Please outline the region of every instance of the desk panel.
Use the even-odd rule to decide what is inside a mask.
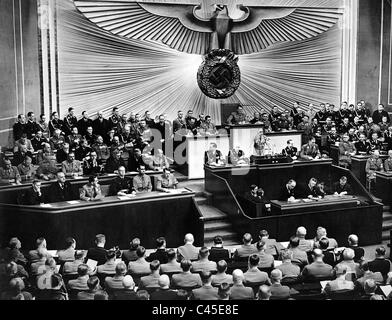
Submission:
[[[374,191],[374,195],[379,198],[383,201],[384,205],[388,206],[392,206],[392,172],[387,173],[385,172],[376,172],[376,186]]]

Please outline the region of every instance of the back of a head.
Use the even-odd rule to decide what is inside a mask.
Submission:
[[[376,283],[373,279],[367,279],[365,282],[364,286],[364,290],[366,294],[370,294],[375,292],[377,288],[377,284]]]
[[[122,281],[123,287],[127,289],[132,289],[136,286],[135,285],[134,281],[131,275],[128,275],[124,276],[124,277]]]
[[[189,271],[192,265],[192,262],[189,260],[184,259],[183,261],[182,259],[180,266],[181,264],[181,267],[184,272]]]
[[[159,270],[160,266],[160,261],[158,260],[153,260],[150,264],[150,269],[152,272],[158,270]]]
[[[223,242],[223,240],[221,236],[215,236],[213,240],[214,244],[217,245],[222,244]]]
[[[270,237],[269,236],[269,234],[267,230],[261,230],[259,233],[259,238],[261,239]]]
[[[137,296],[137,300],[149,300],[150,298],[148,291],[144,290],[140,290],[136,292]]]
[[[220,299],[225,299],[229,297],[230,291],[230,286],[229,284],[224,282],[225,283],[221,283],[218,289],[218,295]]]
[[[292,251],[288,249],[284,249],[283,251],[282,249],[280,256],[281,254],[281,259],[284,260],[291,260],[293,256],[293,252]]]
[[[348,237],[348,241],[350,245],[358,245],[359,240],[357,235],[353,234]]]
[[[240,282],[242,282],[244,278],[244,276],[243,271],[239,269],[236,269],[232,272],[233,280],[235,283]]]
[[[130,243],[130,248],[131,250],[135,250],[140,246],[140,242],[141,243],[139,238],[134,238]]]
[[[66,245],[66,248],[69,248],[70,247],[76,242],[74,238],[70,237],[67,237],[65,241]]]
[[[209,283],[211,281],[211,277],[212,275],[210,271],[204,271],[200,272],[200,277],[203,283],[204,284]]]
[[[217,269],[218,273],[222,273],[226,271],[227,269],[227,262],[225,260],[222,260],[218,261],[217,265]]]
[[[142,246],[140,246],[136,249],[136,253],[139,258],[141,258],[145,256],[146,249]]]
[[[164,237],[160,237],[156,239],[156,247],[159,248],[163,246],[164,244],[165,246],[166,240]]]
[[[184,240],[185,243],[189,243],[193,244],[194,240],[194,238],[193,234],[189,233],[185,235]]]
[[[169,261],[171,261],[175,259],[176,259],[176,251],[173,249],[171,248],[167,250],[167,256]]]
[[[300,239],[298,237],[294,236],[295,237],[291,237],[289,243],[290,241],[290,246],[291,248],[295,248],[299,246]]]
[[[95,236],[95,240],[96,244],[104,244],[106,242],[106,238],[104,234],[98,234]]]
[[[77,271],[79,276],[84,276],[88,274],[89,268],[86,264],[80,264],[78,267]]]
[[[126,264],[122,261],[118,263],[117,264],[115,268],[116,275],[120,276],[121,275],[125,275],[127,271],[127,269]]]
[[[45,247],[46,247],[46,239],[42,237],[38,238],[37,238],[36,242],[37,248],[42,247],[40,246]]]
[[[260,252],[260,250],[264,250],[266,245],[266,242],[262,240],[259,240],[256,245],[257,248]]]
[[[381,246],[381,247],[376,248],[375,252],[377,257],[384,257],[386,255],[386,251],[385,247]]]
[[[91,276],[87,281],[87,285],[90,290],[95,290],[98,286],[100,283],[99,278],[96,276]]]
[[[54,270],[56,267],[56,261],[52,258],[48,258],[47,260],[46,258],[45,265]]]
[[[260,257],[258,255],[254,254],[252,255],[250,255],[248,260],[250,268],[251,267],[257,267],[259,263],[260,259]]]
[[[161,274],[159,278],[158,283],[161,289],[168,289],[170,285],[170,279],[168,275],[164,274]]]
[[[106,254],[106,258],[108,261],[116,258],[116,251],[114,250],[108,250]]]
[[[313,252],[313,256],[315,260],[318,259],[322,259],[323,257],[324,256],[322,251],[320,250],[322,249],[314,249]]]
[[[271,271],[270,277],[272,281],[276,282],[281,280],[282,278],[282,274],[281,270],[277,269],[275,269]]]
[[[10,280],[9,285],[10,290],[15,293],[19,293],[24,290],[25,286],[23,281],[22,279],[17,277]]]
[[[271,290],[269,286],[264,284],[259,287],[258,296],[259,300],[269,300],[269,299],[271,295]]]
[[[306,236],[307,232],[306,228],[301,226],[302,227],[298,227],[296,233],[297,237],[302,238],[304,238]]]
[[[252,237],[250,233],[245,233],[243,236],[243,243],[246,244],[250,244],[252,241]]]
[[[328,249],[329,245],[329,241],[328,238],[323,238],[319,241],[319,245],[320,249],[324,250]]]
[[[355,254],[354,250],[350,249],[351,248],[346,248],[343,252],[343,259],[346,260],[353,260],[355,256]]]
[[[202,247],[199,251],[199,257],[202,259],[208,257],[209,253],[209,249],[206,247]]]

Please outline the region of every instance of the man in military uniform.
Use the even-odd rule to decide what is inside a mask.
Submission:
[[[300,158],[306,160],[310,160],[319,159],[321,156],[318,146],[317,146],[315,137],[311,137],[308,143],[301,147]]]
[[[68,159],[62,162],[62,171],[65,175],[67,178],[71,177],[75,178],[83,175],[83,168],[81,162],[77,160],[75,160],[75,153],[71,151],[68,155]]]
[[[365,169],[367,176],[368,179],[373,180],[376,178],[375,172],[377,171],[384,172],[383,163],[379,156],[379,150],[374,150],[373,153],[369,159],[367,160]]]
[[[183,113],[182,111],[178,111],[178,117],[174,120],[173,121],[173,134],[180,130],[181,129],[186,129],[186,122],[184,118],[183,117]]]
[[[65,139],[63,135],[61,135],[61,130],[59,129],[55,129],[53,136],[49,139],[51,147],[54,150],[58,150],[62,148],[62,146],[65,142]]]
[[[237,109],[238,110],[232,113],[231,113],[227,120],[227,123],[236,125],[245,123],[246,121],[246,115],[241,105],[238,105]]]
[[[371,147],[369,142],[367,141],[366,140],[366,135],[363,133],[359,135],[359,141],[355,143],[355,147],[358,155],[366,155],[370,154]]]
[[[85,184],[82,188],[80,192],[80,199],[83,201],[97,201],[103,199],[104,197],[102,194],[101,188],[97,177],[95,176],[91,176],[90,175],[88,184]]]
[[[178,182],[174,175],[171,173],[169,168],[164,168],[163,170],[163,174],[158,177],[157,180],[156,190],[158,191],[165,192],[170,192],[170,189],[177,189],[177,186]]]
[[[384,164],[384,168],[386,172],[391,173],[392,173],[392,150],[389,150],[388,153],[389,157],[385,160]]]
[[[109,196],[113,196],[117,195],[121,196],[125,196],[128,194],[135,194],[136,192],[134,188],[132,187],[131,183],[131,179],[127,177],[125,177],[125,167],[121,165],[118,169],[118,176],[114,179],[109,188]]]
[[[4,162],[4,168],[0,168],[0,182],[6,184],[12,183],[21,184],[21,178],[18,169],[14,166],[12,166],[11,162],[9,159],[5,159]]]
[[[139,166],[139,174],[133,178],[133,188],[139,193],[147,192],[151,192],[152,190],[151,178],[147,175],[145,173],[145,167],[146,166],[143,165]]]

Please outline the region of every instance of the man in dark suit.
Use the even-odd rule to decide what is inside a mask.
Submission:
[[[181,263],[182,272],[178,274],[174,274],[172,277],[172,287],[175,288],[185,288],[183,289],[196,288],[201,287],[202,284],[201,279],[199,274],[192,274],[190,270],[192,266],[192,262],[189,260],[183,259]]]
[[[160,277],[160,262],[157,260],[153,260],[150,264],[150,268],[151,272],[150,275],[145,276],[140,278],[139,290],[146,290],[151,291],[155,289],[158,289],[159,287],[158,281]]]
[[[255,254],[258,252],[257,248],[253,245],[252,244],[252,238],[251,234],[247,233],[246,232],[243,236],[243,245],[242,245],[235,250],[233,257],[234,260],[240,260],[244,258],[246,259],[248,257],[253,254]]]
[[[273,300],[287,300],[291,297],[291,292],[289,287],[281,284],[282,276],[282,272],[278,269],[276,269],[271,272],[271,282],[272,284],[270,288],[271,292],[271,296],[270,299]]]
[[[125,169],[125,163],[123,159],[122,157],[121,159],[121,151],[120,151],[116,149],[114,150],[113,150],[112,154],[107,160],[105,167],[105,172],[108,173],[113,173],[121,166],[123,166]]]
[[[323,254],[321,250],[316,248],[313,252],[313,258],[314,262],[312,264],[305,266],[301,274],[304,281],[305,282],[316,282],[321,280],[319,279],[328,279],[333,277],[333,267],[323,262]]]
[[[218,300],[218,288],[215,288],[211,285],[212,275],[210,271],[203,271],[200,273],[201,279],[203,284],[201,288],[199,288],[192,290],[191,300]]]
[[[353,194],[352,188],[350,184],[347,183],[347,178],[348,177],[344,176],[342,177],[341,177],[339,182],[334,183],[334,188],[333,188],[335,195],[340,195],[340,196]]]
[[[109,196],[116,196],[114,195],[124,196],[128,194],[135,193],[136,193],[132,185],[132,181],[129,177],[125,177],[125,167],[121,165],[118,169],[118,175],[111,184],[109,188]]]
[[[145,166],[141,150],[139,148],[135,148],[131,154],[130,155],[128,161],[128,171],[132,172],[136,172],[138,171],[140,166]]]
[[[96,135],[105,136],[109,129],[109,125],[108,120],[103,117],[103,113],[102,111],[98,111],[97,116],[98,116],[97,119],[94,120],[92,124],[93,128],[93,131]]]
[[[150,294],[150,300],[179,300],[180,298],[177,293],[177,291],[170,289],[170,280],[168,276],[164,274],[160,276],[158,281],[159,287],[160,288]]]
[[[272,255],[277,258],[279,257],[280,251],[284,249],[282,245],[274,239],[269,238],[269,234],[267,230],[261,230],[259,233],[259,240],[261,240],[265,242],[265,247],[266,245],[265,252]]]
[[[384,109],[384,105],[383,104],[379,104],[378,106],[378,110],[374,111],[373,116],[372,114],[373,122],[376,124],[378,124],[382,122],[382,118],[384,117],[388,118],[387,119],[388,124],[390,122],[390,118],[388,112],[387,113]]]
[[[302,197],[305,198],[316,198],[318,197],[317,184],[317,179],[313,178],[311,178],[308,183],[304,186],[302,188]]]
[[[231,255],[229,250],[224,248],[223,245],[223,241],[222,237],[218,235],[219,236],[215,236],[213,240],[214,244],[213,245],[210,249],[209,260],[212,261],[218,262],[222,260],[224,260],[228,263],[231,259]]]
[[[298,191],[297,184],[295,180],[290,180],[282,189],[280,192],[280,195],[279,200],[282,201],[291,201],[296,199],[300,197],[300,192]]]
[[[112,293],[112,300],[137,300],[137,295],[135,291],[135,283],[131,275],[125,275],[122,280],[122,285],[123,289],[121,290],[114,290]]]
[[[23,204],[28,205],[37,205],[41,204],[45,202],[45,197],[42,192],[41,189],[41,181],[39,180],[33,180],[32,185],[32,187],[26,191],[25,196],[24,194]]]
[[[156,244],[157,248],[155,252],[151,253],[146,260],[146,261],[151,262],[154,260],[158,260],[161,264],[165,264],[168,263],[168,256],[166,250],[166,241],[164,237],[160,237],[156,239]]]
[[[106,238],[104,234],[99,234],[95,236],[95,242],[96,246],[92,248],[88,249],[88,251],[85,260],[88,261],[88,259],[94,260],[98,262],[97,265],[104,265],[107,260],[107,251],[104,247],[106,242]]]
[[[51,185],[50,192],[50,202],[60,202],[67,201],[71,200],[75,198],[73,187],[71,186],[70,182],[66,180],[65,174],[62,172],[58,172],[57,175],[57,181]]]
[[[386,280],[388,273],[392,271],[392,265],[391,261],[385,258],[386,253],[386,249],[382,246],[377,248],[376,247],[375,258],[373,261],[369,261],[368,264],[369,270],[373,272],[380,272],[383,276]]]
[[[83,136],[86,135],[87,131],[87,127],[92,126],[92,121],[88,116],[88,115],[87,111],[83,111],[82,114],[82,118],[78,121],[77,125],[79,132],[79,134]]]
[[[244,279],[244,275],[242,271],[239,269],[235,269],[232,274],[234,284],[232,287],[230,291],[230,295],[229,299],[232,300],[253,300],[254,298],[254,292],[252,288],[250,287],[245,287],[243,283]]]
[[[293,140],[288,140],[287,142],[287,146],[286,148],[282,150],[282,154],[286,156],[290,157],[294,160],[296,160],[298,156],[298,150],[295,146],[294,148]]]

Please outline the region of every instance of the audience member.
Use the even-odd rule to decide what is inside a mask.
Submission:
[[[188,233],[189,234],[186,234],[184,238],[184,243],[186,243],[182,246],[178,247],[177,252],[177,258],[179,262],[184,259],[194,261],[198,259],[199,250],[193,245],[194,241],[194,238],[192,234]]]

